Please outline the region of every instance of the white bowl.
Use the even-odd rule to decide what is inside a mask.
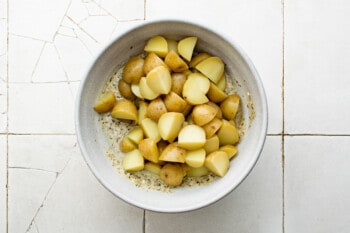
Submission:
[[[92,63],[81,83],[76,106],[76,131],[79,144],[86,162],[97,179],[111,192],[121,199],[131,204],[144,209],[160,212],[183,212],[201,208],[217,201],[235,189],[245,178],[250,172],[256,163],[263,148],[267,129],[267,104],[263,86],[256,69],[248,57],[237,44],[233,42],[229,36],[224,36],[197,24],[187,22],[171,20],[167,21],[157,21],[143,24],[120,35],[101,52]],[[146,40],[155,35],[162,35],[168,38],[179,39],[188,36],[198,36],[198,41],[196,46],[197,50],[205,51],[222,58],[226,65],[226,71],[229,77],[233,77],[242,86],[238,88],[238,93],[242,99],[243,114],[246,120],[246,132],[238,146],[239,150],[238,156],[231,161],[230,168],[225,176],[207,185],[175,188],[172,192],[164,192],[137,187],[125,177],[120,175],[111,164],[110,160],[104,155],[107,141],[98,122],[98,115],[92,108],[100,91],[107,80],[115,70],[116,66],[125,63],[130,56],[141,54]],[[252,114],[252,110],[248,105],[250,96],[254,105],[255,116],[250,125],[249,118]]]

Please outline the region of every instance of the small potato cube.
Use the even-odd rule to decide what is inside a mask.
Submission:
[[[163,66],[158,66],[150,71],[147,75],[146,78],[148,86],[156,93],[159,94],[166,94],[170,93],[172,80],[171,79],[171,75],[168,69]]]
[[[208,123],[213,120],[217,113],[218,109],[214,107],[207,104],[201,104],[195,106],[192,111],[192,118],[195,124],[202,126]]]
[[[185,109],[187,105],[187,102],[180,96],[174,92],[171,91],[168,95],[165,96],[164,101],[166,108],[169,112],[178,112],[182,113]]]
[[[154,53],[149,53],[145,58],[143,69],[145,74],[147,75],[150,71],[156,67],[161,66],[165,66],[163,67],[167,68],[167,66],[161,58]]]
[[[127,138],[131,140],[131,141],[137,145],[138,145],[143,138],[144,137],[142,128],[138,126],[133,129],[127,134]]]
[[[107,92],[98,100],[94,106],[94,110],[99,113],[103,113],[108,112],[112,110],[116,102],[116,98],[113,92]]]
[[[139,85],[139,89],[140,93],[143,98],[148,100],[152,100],[158,97],[159,95],[159,94],[153,91],[148,85],[145,77],[142,77],[140,80]]]
[[[131,86],[131,90],[134,95],[141,99],[145,98],[141,95],[139,84],[140,83],[132,83]]]
[[[203,147],[206,141],[205,135],[205,131],[200,126],[194,125],[188,125],[184,127],[183,127],[179,133],[178,138],[178,140],[179,146],[185,149],[190,150],[195,150],[200,148]]]
[[[180,96],[182,95],[183,86],[187,79],[186,75],[183,73],[172,73],[171,76],[172,81],[171,90]]]
[[[216,84],[220,79],[224,73],[224,64],[220,58],[218,57],[210,57],[200,62],[195,68],[210,79],[212,81]]]
[[[210,138],[219,130],[222,125],[222,121],[220,119],[216,118],[213,119],[213,120],[201,127],[204,129],[206,136],[206,138]]]
[[[218,88],[215,84],[211,83],[210,82],[210,87],[208,91],[207,96],[209,99],[211,101],[215,103],[219,103],[226,99],[227,98],[227,94],[223,91]]]
[[[185,163],[189,165],[191,167],[200,167],[204,165],[206,154],[206,152],[203,148],[199,148],[201,149],[187,151],[185,159]]]
[[[178,134],[182,127],[184,121],[184,117],[182,113],[174,112],[167,112],[162,115],[159,119],[158,124],[158,130],[163,140],[166,140],[170,142],[173,142],[178,135]]]
[[[219,119],[222,119],[222,112],[220,107],[216,104],[210,101],[207,103],[207,104],[217,109],[217,113],[215,117]]]
[[[183,39],[178,42],[178,51],[181,56],[188,61],[190,61],[192,57],[193,52],[197,41],[197,37],[188,37]]]
[[[195,105],[202,104],[208,102],[209,100],[206,95],[209,89],[210,85],[210,81],[206,77],[199,73],[194,73],[189,75],[185,83],[184,84],[182,94],[183,98],[190,104]]]
[[[205,162],[205,166],[212,172],[216,175],[222,177],[227,173],[230,163],[228,156],[225,151],[216,151],[211,153],[206,157]]]
[[[131,151],[126,153],[123,159],[122,164],[123,169],[128,172],[134,172],[138,171],[143,170],[144,166],[144,159],[139,150],[137,149]]]
[[[124,138],[120,141],[120,142],[119,146],[121,151],[124,152],[129,152],[135,149],[136,149],[136,145],[128,138],[126,137]]]
[[[138,114],[137,109],[134,103],[128,100],[124,99],[118,101],[117,102],[113,108],[112,113],[111,111],[111,116],[114,118],[130,120],[137,121]]]
[[[164,37],[160,36],[154,36],[148,40],[144,49],[144,51],[148,52],[149,53],[153,52],[157,54],[157,55],[161,57],[165,57],[168,52],[168,45],[167,41]]]
[[[207,58],[211,57],[211,55],[207,53],[199,53],[193,57],[189,64],[189,65],[191,68],[195,68],[199,63]]]
[[[157,123],[149,118],[144,118],[140,123],[141,126],[143,130],[145,135],[149,138],[151,138],[155,140],[157,143],[161,138],[161,137],[158,131],[158,128]]]

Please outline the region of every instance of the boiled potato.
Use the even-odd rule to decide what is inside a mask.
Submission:
[[[159,157],[159,160],[162,161],[172,162],[183,163],[185,162],[186,150],[180,147],[178,143],[176,142],[168,145],[162,152]]]
[[[226,87],[226,77],[225,72],[217,83],[216,85],[221,91],[225,91]]]
[[[132,142],[136,144],[136,145],[140,143],[140,142],[143,138],[144,136],[143,131],[141,127],[138,126],[134,128],[127,134],[127,138],[131,140]]]
[[[153,121],[158,122],[159,118],[165,113],[167,112],[167,109],[162,99],[161,98],[157,98],[157,99],[151,101],[148,106],[147,109],[147,113],[146,113],[148,118],[152,119]]]
[[[224,64],[220,58],[218,57],[210,57],[200,62],[195,68],[198,70],[216,84],[220,79],[224,73]]]
[[[219,130],[222,125],[222,121],[220,119],[216,118],[214,118],[214,119],[205,125],[201,127],[204,129],[206,136],[206,138],[210,138]]]
[[[179,133],[178,138],[178,142],[179,146],[185,149],[189,150],[193,150],[198,149],[204,146],[205,142],[206,142],[205,133],[204,129],[199,126],[195,125],[188,125],[184,127],[183,127]]]
[[[184,121],[184,117],[182,113],[174,112],[169,112],[162,114],[158,122],[158,129],[159,133],[163,140],[166,140],[170,142],[173,142],[178,135],[178,134],[182,127]]]
[[[203,52],[204,53],[199,53],[193,57],[189,64],[189,67],[193,68],[197,67],[195,66],[199,64],[199,63],[207,58],[211,57],[211,55],[207,53]]]
[[[183,87],[182,95],[185,100],[190,104],[194,105],[201,104],[208,102],[209,100],[206,95],[209,89],[210,85],[210,81],[204,76],[198,73],[194,73],[190,75],[189,75]]]
[[[119,92],[123,97],[127,99],[132,100],[136,97],[135,96],[132,91],[131,88],[131,84],[128,83],[121,79],[122,80],[119,80],[118,84],[118,88]]]
[[[187,79],[186,75],[183,73],[173,73],[171,76],[172,82],[171,87],[171,91],[172,91],[179,95],[182,95],[183,86]]]
[[[159,57],[154,53],[150,53],[145,57],[144,64],[143,68],[144,74],[148,74],[150,71],[156,67],[161,66],[163,66],[167,68],[167,66],[161,58]]]
[[[122,79],[127,83],[138,83],[140,78],[144,75],[144,71],[143,69],[144,63],[144,59],[139,57],[131,57],[125,65],[123,71]]]
[[[238,150],[236,146],[230,145],[224,145],[226,146],[221,146],[219,149],[219,150],[224,151],[226,152],[230,160],[232,158],[237,154]]]
[[[235,94],[231,94],[233,95],[228,96],[220,105],[223,115],[227,120],[231,120],[235,118],[237,112],[239,107],[240,99],[239,95]]]
[[[207,96],[209,99],[211,101],[215,103],[219,103],[226,99],[227,98],[227,94],[223,91],[218,88],[215,84],[211,83],[210,82],[210,87],[208,91]]]
[[[141,99],[143,99],[143,97],[140,92],[140,88],[138,83],[132,83],[131,86],[131,90],[134,95]]]
[[[126,153],[123,159],[122,164],[123,169],[128,172],[134,172],[138,171],[143,170],[144,166],[144,159],[139,150],[137,149],[131,151]]]
[[[129,152],[135,149],[136,149],[136,145],[128,138],[126,137],[124,138],[120,141],[120,142],[119,146],[121,151],[124,152]]]
[[[216,104],[210,101],[207,103],[207,104],[217,109],[217,113],[215,117],[219,119],[222,119],[222,112],[220,107]]]
[[[148,100],[152,100],[158,97],[159,95],[159,93],[154,92],[148,85],[145,77],[142,77],[140,80],[139,85],[139,89],[140,93],[143,98]]]
[[[152,138],[147,138],[142,140],[141,140],[138,146],[139,150],[143,157],[149,161],[156,163],[158,163],[159,159],[159,153],[157,145],[157,142]]]
[[[161,138],[161,137],[158,131],[158,127],[156,122],[149,118],[144,118],[140,123],[141,126],[143,130],[146,137],[154,139],[157,143]]]
[[[181,56],[188,61],[190,61],[192,57],[193,52],[197,41],[197,37],[188,37],[183,39],[178,42],[178,51]]]
[[[220,144],[220,146],[225,145],[232,145],[236,144],[239,140],[239,136],[237,128],[233,124],[228,121],[223,119],[222,121],[222,125],[218,131],[217,134],[219,138]]]
[[[175,52],[174,51],[170,51],[166,56],[164,62],[165,60],[165,63],[172,71],[177,72],[182,72],[186,70],[188,70],[188,66],[186,62]]]
[[[170,112],[178,112],[182,113],[185,109],[187,105],[187,102],[180,96],[174,92],[171,91],[169,94],[164,97],[164,103],[166,107],[166,109]]]
[[[112,110],[116,102],[116,98],[113,92],[107,92],[96,102],[94,106],[94,110],[99,113],[103,113],[108,112]]]
[[[137,109],[134,103],[128,100],[124,99],[117,101],[115,105],[112,110],[111,115],[114,118],[122,119],[131,120],[137,121],[138,114]]]
[[[158,56],[162,57],[165,57],[168,52],[168,46],[167,41],[164,37],[160,36],[154,36],[148,40],[145,47],[144,46],[144,51],[145,51],[149,53],[155,52]]]
[[[200,149],[187,151],[186,153],[185,162],[187,164],[191,167],[195,167],[197,168],[203,166],[205,161],[206,156],[206,152],[205,149],[201,148]]]
[[[159,164],[151,162],[146,162],[144,166],[144,170],[148,171],[154,174],[158,175],[160,174],[161,166]]]
[[[171,163],[167,163],[161,168],[160,173],[160,179],[166,184],[170,186],[178,186],[182,184],[183,178],[185,174],[181,165],[179,164]]]
[[[217,135],[214,135],[214,136],[206,140],[206,142],[203,147],[203,148],[206,152],[206,154],[210,154],[212,152],[219,150],[219,139]]]
[[[188,114],[192,111],[193,107],[193,105],[187,103],[187,104],[183,112],[182,112],[185,117],[189,115]]]
[[[191,167],[187,173],[186,173],[188,177],[199,177],[204,176],[210,174],[210,172],[208,168],[204,166],[200,167],[197,168]]]
[[[167,41],[168,47],[168,51],[170,51],[168,52],[173,51],[178,54],[177,45],[178,47],[178,42],[176,40],[170,39],[166,39]]]
[[[205,162],[205,166],[212,172],[216,175],[223,177],[227,172],[230,164],[228,156],[225,151],[216,151],[211,153],[206,157]]]
[[[148,86],[156,93],[161,94],[167,94],[169,93],[171,89],[171,85],[172,81],[171,80],[171,76],[169,70],[163,66],[158,66],[150,71],[147,75],[146,78]]]
[[[218,109],[214,107],[207,104],[201,104],[195,106],[192,111],[192,118],[195,124],[202,126],[208,123],[213,120],[217,113]]]
[[[144,101],[140,101],[139,103],[138,114],[138,124],[140,124],[140,123],[143,119],[147,118],[147,113],[148,103]]]
[[[169,145],[169,142],[164,140],[160,140],[157,144],[158,150],[159,150],[159,154],[161,154],[165,148]]]

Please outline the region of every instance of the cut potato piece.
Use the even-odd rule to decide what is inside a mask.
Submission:
[[[108,112],[112,110],[116,102],[116,98],[113,92],[107,92],[98,100],[94,106],[94,110],[99,113],[103,113]]]
[[[227,94],[223,91],[218,88],[215,84],[211,83],[210,82],[210,87],[208,91],[207,96],[209,99],[211,101],[215,103],[219,103],[226,99],[227,98]]]
[[[225,72],[217,83],[216,85],[221,91],[225,91],[226,87],[226,77]]]
[[[217,113],[218,109],[214,107],[207,104],[201,104],[195,106],[192,111],[192,118],[195,124],[202,126],[208,123],[213,120]]]
[[[127,135],[127,138],[131,140],[132,142],[136,144],[136,145],[140,143],[140,142],[143,138],[144,137],[142,128],[140,127],[136,127],[130,131]]]
[[[220,144],[220,146],[225,145],[232,145],[236,144],[239,140],[239,136],[237,128],[233,124],[226,120],[222,120],[222,125],[218,131],[217,134],[219,138]]]
[[[166,56],[164,62],[165,60],[165,64],[173,71],[176,72],[182,72],[186,70],[188,70],[188,66],[184,60],[180,58],[180,56],[176,53],[174,51],[170,51]]]
[[[193,52],[197,41],[197,37],[188,37],[183,39],[178,42],[178,51],[181,56],[188,61],[190,61],[192,57]]]
[[[159,160],[161,161],[174,162],[183,163],[185,162],[186,150],[182,148],[177,144],[179,143],[171,143],[164,149],[160,155]]]
[[[219,150],[219,139],[217,135],[214,135],[214,136],[206,140],[206,142],[204,146],[203,147],[203,148],[206,152],[206,154],[209,154],[215,151]]]
[[[167,163],[161,168],[160,173],[160,179],[166,184],[170,186],[178,186],[182,183],[184,175],[185,175],[182,166],[179,164]]]
[[[169,145],[169,142],[162,140],[158,142],[157,145],[159,152],[159,154],[161,154],[165,148]]]
[[[216,175],[222,177],[226,174],[230,164],[228,156],[225,151],[217,151],[210,153],[206,158],[205,162],[205,166],[212,172]]]
[[[220,107],[216,104],[210,101],[207,103],[207,104],[217,109],[218,110],[216,116],[215,117],[219,119],[222,119],[222,112]]]
[[[123,169],[128,172],[134,172],[138,171],[143,170],[144,166],[144,159],[139,150],[137,149],[134,150],[126,153],[123,159],[122,164]]]
[[[169,112],[162,114],[163,115],[159,118],[158,125],[158,130],[163,140],[166,140],[170,142],[173,142],[178,135],[178,134],[182,127],[184,121],[184,117],[182,113],[174,112]]]
[[[236,146],[230,145],[227,145],[220,147],[219,150],[224,151],[226,152],[229,158],[230,159],[231,159],[237,154],[238,150]]]
[[[148,85],[145,77],[142,77],[139,83],[139,90],[142,97],[148,100],[152,100],[158,97],[159,95],[159,94],[153,91]]]
[[[131,90],[134,95],[141,99],[143,99],[143,97],[140,92],[139,84],[137,83],[132,83],[131,86]]]
[[[138,83],[140,79],[144,74],[143,65],[144,67],[144,59],[139,57],[131,57],[125,65],[123,70],[123,74],[122,79],[127,83]]]
[[[148,40],[145,47],[144,46],[144,51],[148,52],[149,53],[153,52],[157,54],[157,55],[161,57],[165,57],[168,52],[168,46],[167,41],[164,37],[160,36],[154,36]]]
[[[216,84],[220,79],[224,73],[224,64],[220,58],[218,57],[210,57],[200,62],[195,68],[198,70]]]
[[[185,163],[192,167],[196,167],[197,168],[203,166],[205,161],[206,156],[206,152],[205,149],[201,148],[196,150],[187,151],[185,159]]]
[[[137,121],[138,114],[137,109],[134,103],[128,100],[124,99],[118,101],[117,102],[113,108],[112,113],[111,111],[111,116],[114,118],[122,119],[131,120]]]
[[[128,83],[121,79],[122,80],[119,80],[118,84],[118,88],[119,92],[123,97],[127,99],[132,100],[136,97],[135,96],[132,91],[131,88],[131,84]]]
[[[204,176],[210,174],[210,172],[208,168],[204,166],[196,168],[192,167],[190,168],[188,172],[187,170],[187,176],[190,177],[199,177]]]
[[[146,139],[141,140],[138,146],[139,148],[140,153],[142,154],[144,158],[152,162],[157,163],[158,163],[159,159],[159,152],[158,150],[157,143],[154,139],[150,138],[146,138]]]
[[[144,101],[140,101],[139,103],[138,116],[138,123],[139,125],[141,121],[147,117],[147,111],[148,103]]]
[[[137,148],[136,147],[136,146],[129,138],[125,137],[127,138],[123,138],[120,142],[119,146],[121,151],[124,152],[129,152]]]
[[[185,149],[190,150],[195,150],[201,148],[205,143],[206,142],[205,133],[204,129],[199,126],[195,125],[188,125],[184,127],[183,127],[179,133],[178,138],[178,140],[179,146]]]
[[[148,106],[147,109],[147,117],[151,119],[156,122],[158,122],[159,118],[165,113],[167,112],[167,109],[162,99],[161,98],[157,98],[157,99],[151,101]]]
[[[189,67],[194,68],[202,61],[210,57],[211,57],[211,55],[207,53],[199,53],[193,57],[189,64]]]
[[[185,82],[186,82],[187,78],[185,74],[183,73],[173,73],[171,76],[172,81],[171,90],[172,91],[181,96],[182,94],[183,87]]]
[[[206,138],[211,138],[220,128],[222,124],[222,121],[220,119],[216,118],[213,119],[213,120],[206,124],[207,125],[202,126],[205,132],[206,136]]]
[[[172,39],[165,39],[167,40],[168,48],[168,52],[173,51],[178,54],[178,52],[177,45],[178,47],[178,42]]]
[[[206,95],[209,89],[210,85],[210,81],[206,77],[199,73],[194,73],[190,75],[189,75],[185,83],[184,84],[182,94],[183,98],[189,103],[193,105],[196,105],[205,103],[209,101],[209,100]]]
[[[161,94],[167,94],[169,93],[171,89],[171,85],[172,81],[171,80],[171,76],[169,70],[163,66],[158,66],[150,71],[147,75],[146,78],[148,86],[156,93]]]
[[[168,95],[165,96],[164,101],[166,108],[169,112],[178,112],[182,113],[185,109],[187,105],[187,103],[184,99],[174,92],[171,91]]]
[[[150,71],[156,67],[161,66],[163,66],[167,68],[167,66],[161,58],[159,57],[154,53],[149,53],[145,58],[143,69],[144,70],[144,74],[148,74]]]
[[[237,112],[239,107],[240,99],[239,95],[235,94],[231,94],[233,95],[228,96],[220,105],[223,115],[227,120],[231,120],[235,118]]]
[[[149,118],[144,118],[140,123],[145,135],[149,138],[151,138],[155,140],[157,143],[161,138],[161,137],[158,131],[158,128],[157,123]]]
[[[144,170],[148,171],[154,174],[158,175],[160,174],[161,166],[158,164],[151,162],[146,162],[144,166]]]

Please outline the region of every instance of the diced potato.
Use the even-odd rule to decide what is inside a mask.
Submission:
[[[177,144],[179,143],[171,143],[164,149],[160,155],[159,160],[162,161],[172,162],[183,163],[185,162],[186,150],[182,148]]]
[[[131,57],[125,65],[123,70],[123,74],[122,79],[127,83],[138,83],[140,79],[144,74],[143,65],[144,67],[144,59],[139,57]]]
[[[159,119],[163,114],[167,112],[167,109],[162,99],[161,98],[157,98],[157,99],[152,100],[149,104],[147,108],[147,117],[151,119],[156,122],[158,122]]]
[[[138,83],[132,83],[131,86],[131,90],[134,95],[141,99],[143,99],[143,97],[140,92],[140,88]]]
[[[163,66],[158,66],[150,71],[147,75],[146,78],[148,86],[156,93],[161,94],[167,94],[169,93],[171,89],[171,85],[172,81],[171,80],[171,76],[169,70]]]
[[[221,109],[217,104],[210,101],[207,103],[207,104],[217,109],[218,110],[216,116],[215,117],[219,119],[222,119],[222,113]]]
[[[175,92],[177,94],[180,96],[182,95],[183,86],[187,79],[186,75],[183,73],[174,73],[172,74],[171,75],[172,83],[171,87],[171,91]]]
[[[208,168],[204,166],[196,168],[192,167],[190,168],[188,172],[187,170],[187,176],[190,177],[199,177],[204,176],[210,174],[210,172]]]
[[[152,100],[158,97],[159,95],[159,93],[154,92],[148,85],[145,77],[143,77],[140,79],[139,86],[139,90],[142,97],[148,100]]]
[[[166,184],[170,186],[177,186],[181,185],[184,175],[185,175],[182,167],[180,164],[168,163],[161,168],[160,173],[160,179]]]
[[[206,157],[205,162],[205,166],[212,172],[216,175],[223,177],[227,172],[230,164],[228,156],[225,151],[216,151],[211,153]]]
[[[237,128],[231,123],[228,121],[223,119],[222,121],[222,125],[218,131],[217,134],[219,138],[220,144],[220,146],[225,145],[232,145],[236,144],[239,140],[239,136]]]
[[[141,140],[138,146],[139,148],[140,153],[142,154],[144,158],[152,162],[157,163],[158,163],[159,159],[159,153],[157,145],[157,143],[154,139],[150,138],[146,138],[146,139]]]
[[[214,107],[207,104],[201,104],[195,106],[192,111],[192,118],[195,124],[202,126],[208,123],[213,120],[216,115],[218,110]]]
[[[124,152],[129,152],[135,149],[136,149],[136,145],[128,138],[126,137],[124,138],[120,141],[120,142],[119,146],[121,151]]]
[[[236,146],[230,145],[224,145],[226,146],[221,146],[219,149],[219,150],[224,151],[226,152],[229,158],[230,159],[231,159],[237,154],[238,150]]]
[[[160,174],[161,166],[158,164],[151,162],[146,162],[144,166],[144,170],[148,171],[154,174],[158,175]]]
[[[161,57],[165,57],[168,52],[168,46],[167,41],[164,37],[160,36],[154,36],[148,40],[144,50],[149,53],[153,52],[157,54],[157,55]]]
[[[149,53],[145,58],[143,69],[144,70],[144,74],[148,74],[150,71],[156,67],[161,66],[165,66],[163,67],[167,68],[167,66],[161,58],[159,57],[154,53]]]
[[[144,166],[144,159],[139,150],[137,149],[131,151],[126,153],[123,159],[122,164],[123,169],[128,172],[134,172],[138,171],[143,170]]]
[[[207,58],[211,57],[211,55],[207,53],[199,53],[193,57],[189,64],[189,67],[193,68],[197,67],[195,66],[199,64],[199,63]]]
[[[210,87],[208,91],[207,96],[209,99],[211,101],[215,103],[219,103],[226,99],[227,98],[227,94],[223,91],[218,88],[215,84],[211,83],[210,82]]]
[[[204,76],[198,73],[194,73],[190,75],[189,75],[183,87],[182,95],[185,100],[190,104],[194,105],[201,104],[208,102],[209,100],[206,95],[209,89],[210,85],[210,81]]]
[[[193,52],[197,41],[197,37],[188,37],[183,39],[178,42],[178,51],[181,56],[188,61],[190,61],[192,57]]]
[[[205,125],[201,127],[204,129],[206,136],[206,138],[211,138],[220,128],[222,124],[222,121],[220,119],[216,118],[214,118],[214,119]]]
[[[195,68],[198,70],[216,84],[220,79],[224,73],[224,64],[220,58],[218,57],[210,57],[200,62]]]
[[[180,96],[174,92],[171,91],[168,95],[165,96],[164,101],[166,108],[169,112],[178,112],[182,113],[185,109],[187,105],[187,102]]]
[[[192,167],[198,167],[196,168],[203,166],[205,161],[206,156],[206,152],[203,148],[199,148],[201,149],[187,151],[185,159],[185,163]]]
[[[217,135],[214,135],[214,136],[206,140],[206,142],[204,146],[203,147],[206,152],[206,154],[209,154],[215,151],[219,150],[219,139]]]
[[[121,80],[123,79],[119,80],[118,84],[118,88],[119,92],[123,97],[127,99],[132,100],[136,97],[135,96],[132,91],[131,88],[131,84],[127,83],[123,80]]]
[[[225,91],[226,87],[226,77],[225,72],[217,83],[216,85],[221,91]]]
[[[124,99],[117,101],[111,113],[111,116],[114,118],[122,119],[131,120],[137,121],[138,114],[137,109],[134,103],[128,100]]]
[[[157,123],[149,118],[144,118],[140,123],[145,135],[149,138],[151,138],[155,140],[157,143],[161,138],[161,137],[158,131],[158,128]]]
[[[170,51],[166,56],[164,62],[165,60],[165,63],[172,71],[177,72],[182,72],[186,70],[188,70],[188,66],[184,60],[175,52],[174,51]]]
[[[239,107],[240,99],[239,95],[235,94],[231,94],[233,95],[228,96],[220,105],[223,115],[227,120],[231,120],[235,118],[237,112]]]
[[[138,126],[133,129],[127,134],[127,138],[131,140],[132,142],[136,144],[136,145],[140,143],[140,142],[143,138],[144,137],[142,128]]]
[[[178,42],[176,40],[170,39],[167,38],[166,41],[167,39],[168,48],[168,52],[173,51],[178,54],[178,48],[177,50]]]
[[[200,148],[203,147],[206,141],[204,129],[199,126],[195,125],[188,125],[184,127],[183,127],[179,133],[178,138],[178,140],[179,146],[185,149],[190,150],[195,150]]]
[[[170,142],[173,142],[178,135],[178,134],[182,127],[184,121],[184,117],[182,113],[174,112],[168,112],[163,114],[162,114],[158,122],[158,130],[163,140],[166,140]]]
[[[103,113],[108,112],[112,110],[116,102],[116,98],[113,92],[107,92],[96,102],[94,106],[94,110],[99,113]]]

